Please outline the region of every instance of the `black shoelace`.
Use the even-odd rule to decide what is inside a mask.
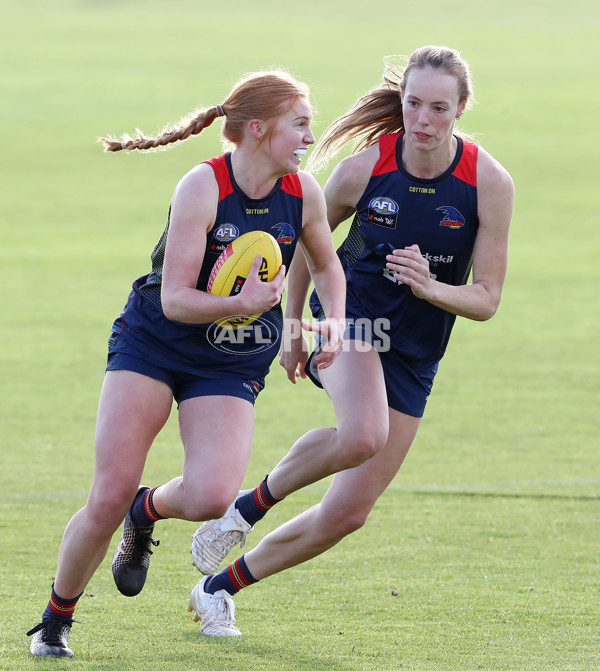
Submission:
[[[152,529],[147,530],[139,528],[135,530],[135,535],[134,548],[132,554],[132,558],[143,559],[144,554],[152,555],[151,545],[156,546],[160,544],[160,540],[155,540],[151,537]]]
[[[54,620],[49,620],[45,622],[41,622],[29,631],[27,632],[27,636],[31,636],[39,631],[43,630],[42,637],[43,642],[51,646],[64,647],[63,635],[70,629],[70,624],[61,622]]]

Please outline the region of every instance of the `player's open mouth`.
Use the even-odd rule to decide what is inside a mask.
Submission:
[[[293,150],[293,154],[297,156],[302,156],[306,155],[307,151],[307,149],[300,148]]]

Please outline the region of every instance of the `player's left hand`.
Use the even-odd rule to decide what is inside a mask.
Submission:
[[[321,321],[307,323],[303,321],[302,328],[306,330],[318,333],[321,338],[321,351],[315,356],[314,361],[315,365],[322,370],[332,365],[335,360],[342,349],[343,343],[343,335],[345,328],[345,322],[328,318]]]
[[[432,280],[430,274],[429,263],[422,254],[418,245],[414,244],[401,249],[396,249],[390,254],[386,256],[386,267],[393,271],[394,277],[404,284],[410,287],[416,297],[423,298],[427,298]]]
[[[286,370],[287,378],[295,385],[297,377],[306,378],[305,366],[309,355],[309,345],[300,328],[296,334],[294,328],[284,328],[279,357],[279,364]]]

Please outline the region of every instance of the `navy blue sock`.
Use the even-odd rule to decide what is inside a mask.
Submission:
[[[140,489],[137,494],[131,507],[130,512],[132,520],[135,526],[144,527],[151,527],[157,520],[165,518],[158,514],[153,504],[153,497],[154,493],[157,488],[152,488],[146,487]]]
[[[48,605],[45,610],[42,617],[42,621],[45,622],[50,619],[56,620],[70,624],[73,620],[73,614],[77,603],[83,592],[73,599],[65,599],[57,595],[54,589],[54,584],[52,585],[51,596]]]
[[[268,476],[266,476],[259,486],[253,490],[240,496],[236,501],[235,506],[239,511],[244,519],[253,526],[257,522],[262,519],[271,508],[277,503],[284,499],[277,499],[272,496],[269,490],[267,483]]]
[[[236,594],[241,589],[259,581],[253,577],[248,568],[245,561],[244,554],[230,565],[218,573],[211,576],[204,582],[204,591],[212,595],[217,591],[224,590],[232,596]]]

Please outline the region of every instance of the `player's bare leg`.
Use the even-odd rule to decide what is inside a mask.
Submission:
[[[259,580],[315,557],[338,543],[342,538],[362,527],[375,503],[397,473],[413,441],[421,420],[390,409],[390,436],[383,450],[360,466],[336,474],[330,487],[320,503],[281,526],[261,540],[258,546],[245,555],[246,564],[254,577]]]

